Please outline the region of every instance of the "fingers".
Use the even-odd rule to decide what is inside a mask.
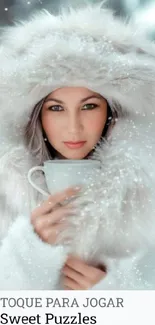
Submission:
[[[83,288],[79,285],[80,284],[76,282],[72,279],[68,277],[65,277],[64,282],[64,289],[67,290],[83,290]]]
[[[74,286],[79,285],[79,287],[82,287],[80,288],[86,290],[90,287],[91,283],[88,282],[88,279],[83,276],[83,275],[67,266],[66,265],[63,269],[62,273],[65,275],[64,284],[64,286],[70,286],[72,284],[70,283],[69,282],[71,279],[72,283],[73,286],[73,281],[75,282],[74,285]]]
[[[75,257],[69,257],[66,263],[67,266],[73,269],[76,269],[76,271],[85,276],[87,276],[87,275],[89,271],[90,266],[88,265],[79,258]]]
[[[38,216],[35,220],[33,224],[37,232],[40,232],[40,229],[46,228],[50,228],[50,226],[55,225],[53,224],[61,222],[69,215],[73,215],[73,210],[68,208],[62,207],[64,208],[60,208],[44,216]]]
[[[70,257],[66,263],[62,270],[62,274],[64,275],[64,281],[63,279],[64,287],[67,291],[69,289],[72,290],[87,290],[92,287],[102,279],[106,276],[106,273],[100,268],[88,265],[77,257]]]
[[[52,210],[57,204],[62,202],[76,195],[79,191],[79,189],[71,188],[66,189],[66,190],[61,192],[54,195],[49,196],[49,198],[41,204],[42,205],[38,207],[32,212],[31,217],[33,221],[39,215],[44,215],[51,212]]]
[[[64,227],[67,227],[67,222],[66,217],[70,215],[72,215],[76,213],[75,209],[73,205],[74,204],[68,203],[62,206],[57,205],[58,203],[63,202],[63,201],[75,196],[79,191],[79,189],[71,188],[69,188],[64,191],[51,196],[49,196],[48,200],[44,201],[40,207],[38,207],[32,212],[31,217],[31,222],[34,228],[34,230],[39,236],[42,240],[48,243],[52,244],[56,243],[59,234],[63,229],[64,231]]]
[[[59,234],[66,228],[66,224],[65,223],[63,224],[56,224],[51,228],[45,228],[41,229],[40,233],[40,237],[41,239],[49,244],[54,244],[56,241]]]
[[[65,229],[67,228],[68,222],[66,218],[67,217],[74,214],[74,212],[73,208],[66,207],[62,207],[60,208],[55,210],[48,214],[41,216],[36,217],[33,221],[33,226],[35,231],[39,236],[42,240],[50,244],[52,244],[56,243],[57,238],[60,233],[61,232]]]

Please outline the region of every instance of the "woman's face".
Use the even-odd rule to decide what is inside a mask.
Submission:
[[[58,153],[58,157],[69,159],[83,159],[90,153],[101,137],[107,118],[107,103],[105,99],[98,94],[86,88],[80,87],[63,87],[55,90],[47,97],[43,106],[41,114],[42,125],[48,140]]]

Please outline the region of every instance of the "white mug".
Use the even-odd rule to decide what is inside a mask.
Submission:
[[[31,185],[42,194],[49,196],[49,193],[54,195],[54,193],[62,191],[69,187],[75,187],[79,186],[79,187],[83,184],[87,184],[91,182],[91,178],[95,171],[100,169],[100,162],[96,160],[59,160],[55,160],[49,160],[45,161],[43,166],[37,166],[30,169],[28,173],[28,180]],[[50,193],[46,192],[34,183],[31,178],[32,174],[36,171],[40,171],[44,172],[45,176],[47,187]]]

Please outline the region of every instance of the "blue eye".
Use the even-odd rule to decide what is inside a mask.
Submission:
[[[87,103],[89,104],[85,104],[82,108],[82,109],[87,110],[92,110],[96,108],[97,107],[99,106],[97,104]]]
[[[54,106],[50,106],[48,109],[51,111],[55,111],[58,112],[63,110],[63,108],[59,105],[52,105]]]

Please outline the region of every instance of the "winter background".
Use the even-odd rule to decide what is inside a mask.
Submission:
[[[43,9],[43,8],[47,9],[55,14],[59,14],[59,10],[62,6],[64,7],[70,4],[77,6],[84,4],[85,0],[0,0],[0,26],[9,25],[13,24],[14,21],[23,20],[27,19],[34,11]],[[145,28],[147,33],[150,38],[155,39],[155,0],[107,0],[105,5],[112,8],[115,10],[115,14],[122,17],[126,19],[132,19],[134,24],[135,23],[141,28]],[[88,2],[94,3],[99,2],[99,0],[86,0]]]

